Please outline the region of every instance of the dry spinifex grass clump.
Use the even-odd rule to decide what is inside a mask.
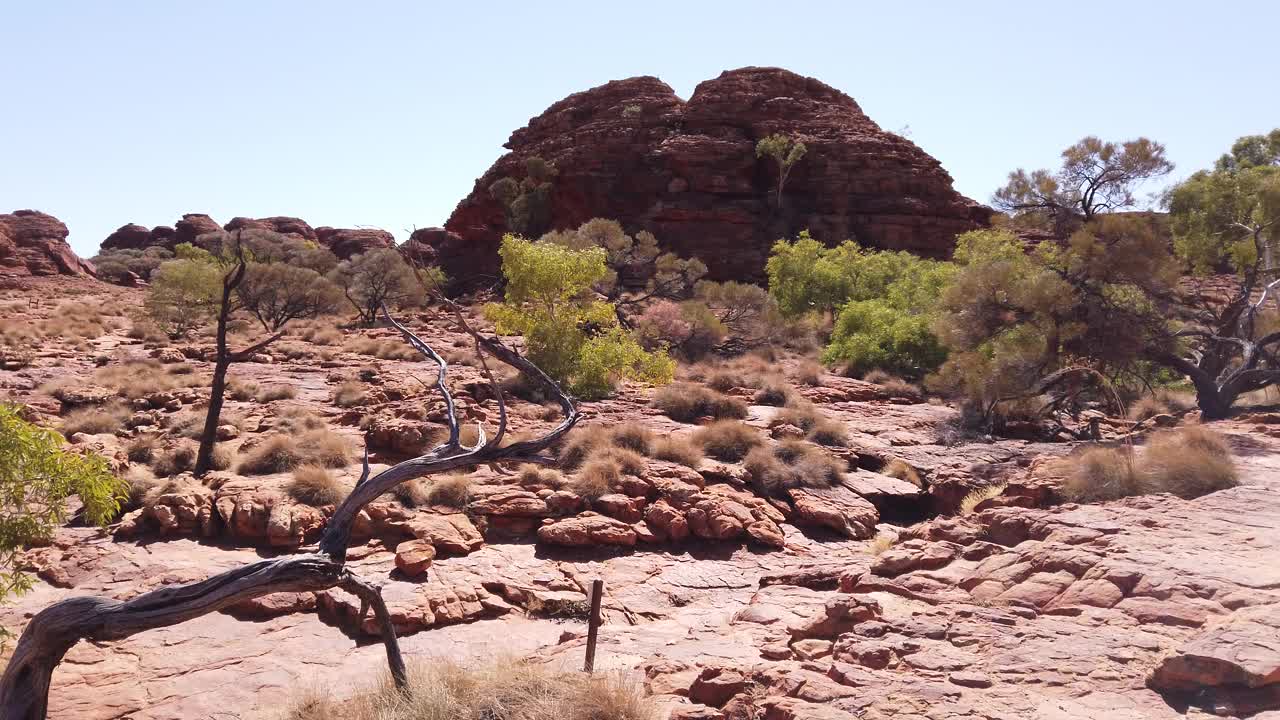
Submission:
[[[732,420],[720,420],[703,427],[694,433],[693,441],[699,444],[707,454],[714,458],[727,462],[736,462],[741,460],[754,448],[761,445],[763,441],[759,432],[746,424]]]
[[[746,403],[739,399],[727,396],[703,386],[687,383],[674,383],[659,389],[655,394],[651,404],[672,419],[681,422],[691,423],[704,416],[709,416],[717,419],[736,418],[745,418],[749,412]]]
[[[1169,493],[1188,499],[1238,485],[1238,477],[1229,445],[1222,435],[1201,426],[1190,426],[1179,430],[1163,431],[1152,436],[1140,455],[1127,448],[1094,447],[1062,461],[1066,466],[1066,480],[1062,493],[1067,499],[1079,502],[1105,501],[1138,494]]]
[[[305,465],[295,470],[291,481],[284,489],[291,497],[298,502],[315,507],[338,504],[346,495],[346,490],[342,485],[326,468],[316,465]]]
[[[294,701],[284,716],[285,720],[404,720],[485,718],[491,720],[654,720],[656,710],[638,686],[617,673],[586,674],[503,658],[471,669],[451,660],[440,658],[410,668],[407,691],[399,691],[388,681],[358,693],[350,699],[336,700],[325,690],[306,692]]]
[[[326,430],[319,429],[305,432],[298,436],[279,434],[269,436],[251,449],[241,459],[236,471],[245,475],[259,475],[286,472],[308,463],[331,468],[345,467],[351,460],[351,447],[346,438]]]
[[[822,488],[831,487],[840,483],[847,465],[811,444],[795,440],[781,441],[771,447],[757,447],[749,452],[744,463],[752,485],[761,495],[777,495],[790,488]]]

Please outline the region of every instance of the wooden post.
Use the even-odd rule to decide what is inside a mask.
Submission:
[[[592,673],[594,669],[594,665],[599,627],[601,623],[601,607],[603,591],[603,580],[597,579],[592,582],[591,599],[586,652],[583,672]]]

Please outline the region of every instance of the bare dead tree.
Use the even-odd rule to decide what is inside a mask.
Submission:
[[[462,329],[471,335],[500,409],[494,439],[487,439],[482,425],[475,445],[463,446],[454,400],[447,386],[447,363],[429,345],[382,309],[387,319],[411,346],[438,365],[435,388],[445,400],[449,438],[422,456],[403,461],[371,477],[366,453],[361,479],[329,519],[315,552],[248,564],[195,583],[162,588],[123,602],[101,597],[81,596],[59,601],[33,616],[24,629],[0,684],[0,720],[43,720],[46,716],[52,674],[68,650],[81,640],[100,642],[123,639],[146,630],[174,625],[230,607],[246,600],[279,592],[315,592],[339,587],[361,599],[357,628],[371,608],[379,622],[391,674],[398,687],[407,686],[406,670],[393,625],[379,588],[344,567],[352,523],[361,509],[402,482],[458,468],[503,462],[553,464],[556,459],[543,453],[572,429],[580,417],[570,397],[540,369],[497,339],[479,334],[468,325],[456,306],[450,305]],[[558,401],[565,419],[539,438],[503,445],[507,421],[504,395],[484,362],[485,352],[523,373]]]

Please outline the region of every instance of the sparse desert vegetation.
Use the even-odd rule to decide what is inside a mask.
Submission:
[[[1221,435],[1200,426],[1191,426],[1177,430],[1162,431],[1153,435],[1140,453],[1128,447],[1104,447],[1090,448],[1061,462],[1068,477],[1063,489],[1064,497],[1079,502],[1094,502],[1112,500],[1134,495],[1166,492],[1188,499],[1238,485],[1238,478],[1230,447]]]
[[[1244,716],[1272,710],[1267,610],[1278,600],[1265,563],[1280,551],[1275,457],[1280,455],[1279,131],[1241,138],[1209,167],[1185,166],[1207,148],[1166,147],[1150,138],[1081,138],[1045,169],[1015,169],[982,206],[905,131],[887,133],[839,90],[777,68],[748,67],[700,84],[687,101],[650,76],[617,81],[570,96],[510,135],[503,154],[439,228],[390,215],[396,228],[312,226],[303,218],[185,215],[166,226],[122,225],[103,240],[96,271],[71,250],[87,230],[33,210],[0,215],[0,628],[12,630],[0,706],[31,708],[23,720],[87,712],[177,718],[259,711],[262,690],[315,673],[324,690],[297,695],[287,718],[656,720],[667,708],[684,720],[777,720],[902,714],[1031,717],[1049,707],[1065,717],[1116,707],[1143,718],[1209,711]],[[605,582],[594,675],[581,668],[596,579]],[[234,163],[239,184],[290,179],[302,165],[275,157],[268,174]],[[1245,97],[1231,115],[1247,119],[1263,105]],[[171,162],[161,174],[179,183],[188,166]],[[420,665],[400,676],[400,646]],[[180,623],[212,613],[203,626],[186,635]],[[194,131],[218,113],[183,115]],[[463,666],[462,655],[500,659]]]
[[[485,665],[467,667],[453,661],[437,659],[412,668],[409,693],[401,693],[387,683],[360,691],[352,698],[340,700],[323,691],[306,692],[291,703],[284,717],[289,720],[418,720],[424,718],[498,718],[532,720],[655,720],[656,709],[637,686],[617,673],[607,672],[591,675],[508,659],[494,660]]]

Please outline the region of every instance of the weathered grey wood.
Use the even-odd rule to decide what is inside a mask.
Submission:
[[[594,667],[599,628],[601,624],[601,608],[603,592],[603,579],[595,579],[592,584],[591,591],[586,652],[584,664],[584,671],[590,673],[594,672]]]
[[[445,397],[450,433],[447,441],[423,455],[400,463],[370,478],[367,451],[360,480],[330,518],[319,544],[319,552],[261,561],[230,570],[195,583],[162,588],[123,602],[101,597],[74,597],[55,603],[33,617],[22,633],[0,683],[0,720],[45,720],[52,674],[68,650],[82,639],[97,642],[123,639],[142,631],[178,624],[256,597],[279,592],[313,592],[339,587],[357,596],[361,600],[360,624],[370,607],[377,618],[391,673],[399,688],[407,684],[406,668],[388,610],[377,587],[353,575],[344,565],[352,520],[365,505],[407,480],[463,467],[504,462],[554,463],[554,459],[541,454],[570,430],[580,418],[570,398],[538,367],[495,339],[481,336],[470,327],[455,306],[450,305],[458,322],[474,339],[483,364],[484,351],[520,371],[557,397],[566,419],[541,438],[501,446],[508,418],[501,390],[485,367],[499,404],[498,428],[491,441],[481,428],[475,447],[462,446],[454,402],[447,388],[447,363],[428,344],[391,317],[384,306],[384,314],[409,344],[439,365],[436,388]]]

